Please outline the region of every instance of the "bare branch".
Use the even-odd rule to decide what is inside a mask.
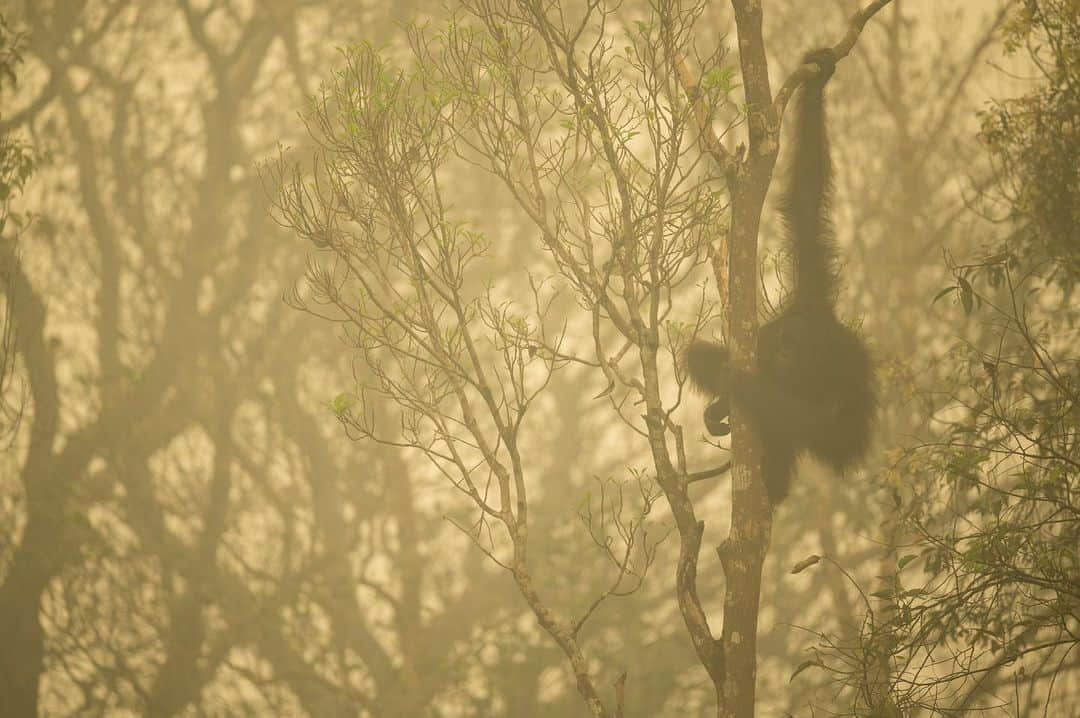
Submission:
[[[848,30],[842,39],[831,48],[837,62],[850,54],[867,22],[876,14],[889,4],[892,0],[876,0],[851,16],[848,25]],[[782,116],[791,97],[801,84],[815,75],[818,71],[817,66],[812,64],[801,65],[786,79],[777,93],[773,103],[774,110],[778,118]]]

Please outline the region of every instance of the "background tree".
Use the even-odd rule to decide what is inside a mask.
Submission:
[[[34,169],[35,157],[27,145],[16,133],[8,131],[8,126],[0,115],[0,214],[0,283],[4,288],[0,310],[0,440],[8,440],[17,429],[24,404],[22,385],[16,386],[16,355],[14,309],[16,276],[12,265],[17,252],[17,238],[25,228],[30,218],[12,210],[13,200],[24,187]],[[21,64],[24,38],[12,29],[4,16],[0,13],[0,97],[6,97],[16,85],[18,68]]]

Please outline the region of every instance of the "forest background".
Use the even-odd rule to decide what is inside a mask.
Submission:
[[[1069,715],[1080,702],[1080,367],[1075,280],[1080,274],[1080,10],[1074,0],[948,3],[892,0],[857,33],[849,0],[778,0],[756,3],[304,2],[91,0],[0,4],[0,270],[3,292],[0,494],[0,710],[4,715],[637,716],[759,715]],[[731,607],[759,588],[729,538],[743,528],[729,473],[706,477],[730,456],[702,437],[701,399],[684,390],[677,356],[691,334],[722,335],[728,302],[726,241],[739,242],[728,171],[766,145],[776,127],[747,109],[765,63],[781,96],[806,49],[847,41],[850,49],[829,85],[830,128],[837,183],[834,212],[844,280],[840,309],[872,347],[881,406],[868,461],[843,477],[804,461],[788,501],[755,524],[762,562],[756,638],[732,654]],[[767,202],[748,286],[766,317],[784,293],[779,227]]]

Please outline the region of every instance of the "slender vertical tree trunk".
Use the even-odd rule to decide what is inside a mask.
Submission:
[[[748,149],[746,158],[730,176],[731,200],[731,225],[729,233],[729,270],[728,283],[731,357],[735,366],[743,371],[754,369],[758,328],[757,313],[758,269],[757,245],[762,210],[778,154],[778,117],[774,111],[762,30],[762,4],[732,0],[739,41],[739,54],[748,113]],[[771,534],[771,509],[763,483],[761,442],[748,424],[746,414],[735,405],[732,412],[733,458],[732,521],[729,535],[718,550],[726,578],[724,619],[721,637],[725,659],[725,672],[718,714],[723,718],[753,718],[756,695],[756,645],[762,569]]]
[[[771,534],[771,511],[762,478],[762,449],[760,441],[747,423],[745,414],[736,405],[732,415],[733,443],[733,498],[731,531],[718,551],[726,577],[722,638],[725,660],[725,671],[719,715],[734,718],[750,718],[754,715],[756,671],[756,643],[762,569]],[[775,158],[774,154],[750,160],[747,166],[750,170],[738,183],[732,199],[732,223],[730,235],[729,294],[731,305],[730,335],[733,361],[740,369],[749,370],[753,367],[757,333],[757,241],[761,212]]]
[[[43,531],[41,521],[28,521],[27,529],[0,592],[0,635],[3,645],[0,649],[0,709],[3,715],[13,718],[36,718],[38,714],[38,684],[43,669],[44,637],[39,615],[39,605],[49,577],[44,569],[44,561],[38,566],[35,558],[36,548],[44,546],[47,551],[48,531]]]

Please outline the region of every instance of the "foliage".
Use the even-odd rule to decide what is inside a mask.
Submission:
[[[982,114],[982,139],[999,168],[998,200],[1003,201],[1016,230],[1008,245],[1019,254],[1048,257],[1063,274],[1053,276],[1069,289],[1080,275],[1080,244],[1077,240],[1077,229],[1080,225],[1080,24],[1080,10],[1074,0],[1025,0],[1005,29],[1006,50],[1012,55],[1025,50],[1041,83],[1036,92],[996,102]]]

